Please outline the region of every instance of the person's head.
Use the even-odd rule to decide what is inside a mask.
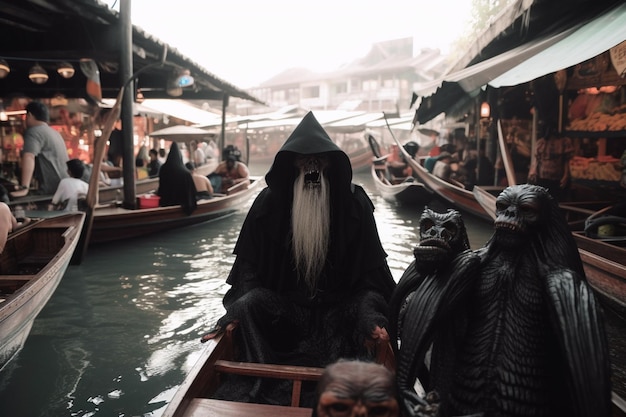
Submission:
[[[185,167],[191,172],[194,172],[195,170],[195,164],[192,162],[189,162],[185,163]]]
[[[158,151],[156,149],[152,148],[149,152],[149,156],[151,160],[156,160],[158,157]]]
[[[159,156],[163,158],[165,158],[166,154],[166,150],[164,148],[160,148],[158,151]]]
[[[229,155],[226,160],[226,166],[230,169],[234,168],[237,162],[237,160],[236,156],[232,155]]]
[[[29,118],[33,118],[36,121],[48,123],[50,119],[49,115],[49,111],[46,105],[40,102],[36,101],[32,101],[28,103],[25,109],[26,111],[26,117],[27,125],[29,122]]]
[[[66,164],[68,168],[68,172],[71,177],[76,178],[80,178],[83,176],[85,169],[84,163],[81,160],[77,159],[72,159],[68,161],[67,160]]]
[[[197,149],[198,145],[196,141],[195,140],[191,140],[189,144],[191,149],[193,150]]]
[[[403,147],[408,154],[413,158],[415,158],[420,148],[419,144],[414,141],[408,141]]]
[[[446,163],[450,163],[452,161],[452,157],[450,153],[445,151],[439,154],[437,158],[437,161],[441,161]]]
[[[400,412],[394,374],[382,365],[369,362],[351,360],[337,362],[326,367],[318,385],[317,391],[318,399],[314,414],[318,417],[333,417],[337,415],[372,417],[398,417]]]

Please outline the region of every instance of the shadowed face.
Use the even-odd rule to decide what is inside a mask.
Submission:
[[[314,154],[312,155],[301,155],[297,157],[295,163],[300,172],[300,175],[304,177],[304,185],[307,187],[319,187],[321,184],[322,174],[329,164],[328,157],[321,155]]]
[[[399,417],[399,408],[396,396],[394,377],[392,373],[382,365],[371,363],[355,361],[347,361],[334,364],[327,367],[324,375],[320,381],[318,390],[319,394],[317,413],[318,417]]]

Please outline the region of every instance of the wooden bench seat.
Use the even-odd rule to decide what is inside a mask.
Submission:
[[[310,417],[312,413],[312,409],[306,408],[247,403],[241,403],[229,401],[200,398],[193,398],[184,417],[288,417]]]
[[[29,281],[33,279],[36,275],[0,275],[0,281],[9,281],[20,282]]]
[[[285,365],[274,365],[255,363],[236,362],[223,360],[217,360],[213,369],[218,372],[248,376],[290,380],[293,384],[292,389],[291,408],[295,408],[299,407],[303,381],[318,381],[324,370],[323,368],[305,367]]]

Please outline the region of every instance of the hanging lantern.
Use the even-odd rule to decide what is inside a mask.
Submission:
[[[490,107],[489,103],[485,101],[485,102],[482,103],[480,109],[480,117],[483,118],[489,118],[490,116]]]
[[[48,79],[49,78],[47,73],[43,67],[41,67],[37,62],[29,71],[29,79],[34,83],[39,85],[42,84],[46,83]]]

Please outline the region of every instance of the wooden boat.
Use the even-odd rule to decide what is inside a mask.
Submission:
[[[207,342],[195,364],[175,393],[161,417],[188,417],[205,416],[238,417],[250,416],[259,417],[311,417],[312,409],[300,406],[300,398],[303,383],[309,381],[318,381],[323,372],[321,368],[237,362],[233,361],[233,353],[236,349],[233,336],[234,326],[230,325],[224,333]],[[292,382],[291,404],[274,405],[218,400],[211,397],[220,385],[221,375],[232,374],[263,378],[283,379]],[[376,362],[383,364],[390,369],[395,370],[395,360],[389,343],[382,343],[372,347],[376,353]],[[626,401],[613,391],[612,396],[613,411],[611,417],[626,417]]]
[[[0,370],[13,358],[23,346],[35,319],[55,291],[69,264],[77,245],[86,214],[76,212],[43,219],[34,219],[27,225],[11,233],[8,238],[4,251],[0,255],[0,336]]]
[[[229,325],[223,334],[207,342],[196,363],[179,388],[163,413],[161,417],[182,417],[201,416],[240,417],[246,416],[265,417],[309,417],[313,411],[309,408],[299,406],[303,382],[320,380],[323,368],[236,362],[233,361],[233,353],[236,348],[233,337],[234,325]],[[292,381],[291,404],[273,405],[216,400],[210,397],[220,385],[220,374],[233,374],[264,378],[282,379]],[[383,364],[391,369],[395,369],[395,363],[391,346],[387,341],[371,347],[376,353],[376,361]]]
[[[52,199],[52,195],[33,195],[14,199],[8,204],[13,208],[19,204],[28,210],[47,210],[48,205]],[[98,186],[98,200],[100,204],[104,204],[123,201],[124,189],[123,185],[118,185],[114,186]],[[158,189],[159,178],[147,178],[135,181],[135,189],[136,195],[146,194],[154,192]],[[197,173],[206,176],[214,171],[218,164],[218,160],[211,160],[205,164],[196,168]]]
[[[364,146],[364,147],[355,150],[348,153],[347,154],[350,160],[353,172],[358,172],[367,169],[371,165],[372,157],[374,156],[370,149]]]
[[[89,241],[90,245],[126,239],[214,220],[234,213],[238,210],[249,200],[252,195],[258,191],[263,180],[258,177],[252,177],[248,188],[237,185],[230,188],[226,194],[220,194],[216,193],[213,198],[199,201],[196,210],[190,215],[186,215],[180,205],[165,207],[143,208],[132,210],[120,207],[116,204],[100,205],[94,210],[92,227]]]
[[[422,184],[446,202],[454,206],[458,209],[469,213],[485,220],[491,220],[491,218],[478,201],[472,191],[466,189],[461,183],[445,180],[432,174],[422,165],[424,159],[416,160],[411,158],[406,151],[400,146],[401,150],[405,156],[413,170],[414,174]]]
[[[390,174],[386,164],[383,158],[375,159],[371,167],[371,174],[377,191],[385,200],[394,203],[399,203],[403,205],[423,205],[428,203],[432,197],[432,192],[425,187],[413,177],[395,177]]]

